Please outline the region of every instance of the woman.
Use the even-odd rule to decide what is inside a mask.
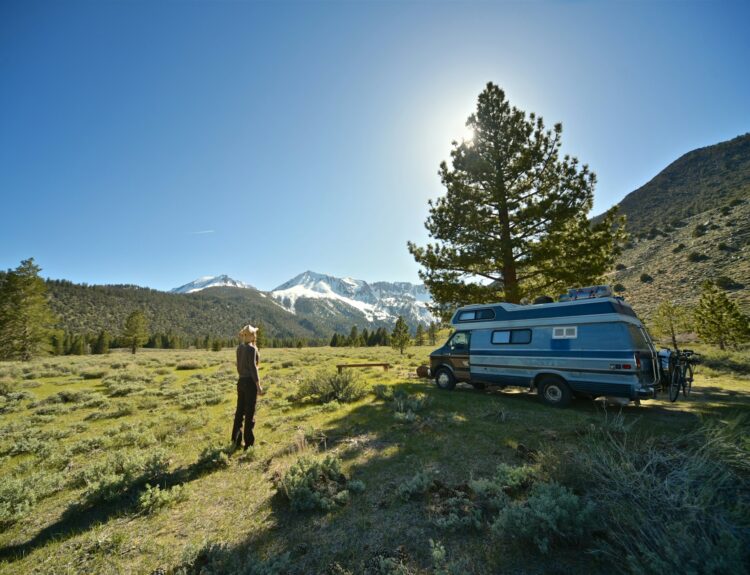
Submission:
[[[236,354],[237,360],[237,369],[239,376],[237,387],[237,403],[232,434],[232,441],[237,449],[242,445],[243,433],[243,418],[244,420],[244,449],[254,445],[254,418],[257,396],[264,393],[259,381],[259,376],[257,367],[259,360],[258,350],[256,345],[258,328],[248,325],[242,328],[239,333],[240,343],[237,348]]]

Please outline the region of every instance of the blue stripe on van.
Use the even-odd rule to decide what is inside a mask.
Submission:
[[[511,350],[477,349],[470,352],[470,356],[501,356],[524,357],[549,357],[578,358],[621,358],[634,360],[634,351],[605,351],[575,350],[521,350],[515,349]]]
[[[638,395],[633,389],[632,385],[624,383],[619,384],[615,383],[606,383],[594,381],[572,381],[568,380],[567,383],[573,392],[589,394],[593,396],[606,396],[623,397],[631,399],[635,399]],[[529,386],[531,382],[532,378],[527,376],[523,377],[519,376],[492,374],[483,374],[480,376],[476,376],[476,380],[492,385]]]

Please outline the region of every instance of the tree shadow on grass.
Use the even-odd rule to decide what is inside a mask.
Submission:
[[[136,512],[139,495],[147,483],[166,489],[193,481],[220,468],[221,464],[216,461],[209,452],[192,464],[178,468],[168,473],[155,475],[145,472],[135,478],[123,489],[111,496],[76,502],[66,509],[58,520],[41,530],[31,539],[23,543],[13,544],[0,548],[0,560],[11,562],[18,560],[53,540],[63,540],[87,531],[97,524],[104,523],[111,519]]]
[[[498,572],[498,565],[533,572],[549,572],[549,557],[517,555],[509,559],[504,556],[505,544],[500,541],[488,546],[485,537],[468,531],[450,532],[437,528],[423,500],[401,500],[398,487],[418,472],[425,471],[444,485],[463,485],[471,478],[488,477],[500,462],[520,465],[528,461],[516,447],[523,442],[533,450],[549,439],[543,433],[550,422],[572,417],[571,429],[587,426],[592,417],[601,418],[601,410],[592,402],[578,402],[568,410],[559,410],[540,405],[535,396],[489,390],[481,392],[461,387],[447,393],[414,380],[391,386],[405,393],[423,392],[432,400],[410,420],[398,419],[392,400],[377,400],[366,402],[330,421],[320,429],[327,439],[319,445],[340,457],[350,478],[365,481],[366,491],[351,497],[348,503],[329,512],[294,513],[285,497],[276,492],[258,513],[268,516],[267,528],[250,533],[236,544],[206,547],[192,562],[181,566],[185,573],[199,574],[208,562],[219,572],[228,572],[247,563],[288,553],[296,573],[346,573],[337,567],[359,573],[363,564],[381,557],[401,558],[412,567],[423,569],[431,567],[430,539],[441,539],[451,552],[467,559],[467,573]],[[576,549],[555,554],[555,562],[573,572],[587,570],[587,559]],[[284,474],[282,465],[268,470],[268,474]],[[507,414],[505,420],[491,415],[500,412]]]

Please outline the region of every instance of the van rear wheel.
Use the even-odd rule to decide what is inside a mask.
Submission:
[[[572,397],[571,392],[567,384],[557,377],[548,376],[540,379],[537,385],[539,395],[542,402],[553,407],[564,407],[570,404]]]
[[[453,374],[447,367],[441,367],[436,370],[435,375],[435,381],[437,386],[441,389],[447,390],[451,390],[455,387],[456,383],[455,378]]]

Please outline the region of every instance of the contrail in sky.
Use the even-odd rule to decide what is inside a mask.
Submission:
[[[199,235],[215,233],[215,230],[200,230],[202,231],[198,231],[190,232],[191,235]]]

